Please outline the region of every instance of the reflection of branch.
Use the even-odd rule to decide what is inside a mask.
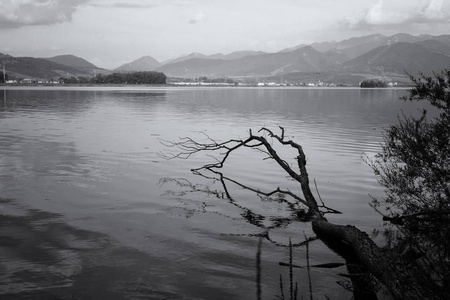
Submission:
[[[161,178],[158,184],[163,185],[172,182],[183,188],[188,188],[190,192],[199,192],[214,196],[219,199],[228,200],[226,201],[243,211],[240,214],[247,222],[263,230],[261,231],[263,232],[247,234],[224,234],[228,236],[238,236],[259,237],[264,239],[277,246],[284,247],[289,247],[286,245],[278,242],[272,239],[270,235],[270,230],[277,228],[283,228],[292,222],[297,220],[304,221],[308,221],[309,219],[308,215],[300,210],[292,203],[285,199],[279,198],[273,199],[267,196],[266,200],[273,201],[286,204],[288,208],[292,213],[294,217],[286,218],[273,216],[269,217],[256,213],[250,209],[236,202],[229,193],[226,185],[225,180],[219,180],[222,184],[224,191],[212,190],[206,185],[193,184],[188,180],[184,178]],[[293,247],[300,247],[305,245],[305,243],[319,239],[316,237],[312,237],[305,240],[305,241],[293,244]],[[204,213],[206,212],[203,207],[197,211]],[[264,222],[270,222],[267,226]],[[216,178],[212,178],[206,177],[210,179],[218,179]],[[184,195],[185,191],[181,194]],[[226,217],[230,216],[222,215]]]
[[[248,222],[266,231],[271,229],[285,227],[295,219],[299,217],[293,218],[271,217],[267,217],[261,214],[257,213],[235,201],[233,197],[229,194],[227,187],[224,180],[220,180],[225,191],[212,190],[206,185],[192,184],[189,180],[182,178],[164,178],[159,181],[161,185],[172,182],[183,188],[188,188],[190,192],[199,192],[214,196],[219,199],[226,199],[227,202],[242,210],[240,215]],[[272,201],[276,201],[279,203],[285,203],[291,212],[297,212],[297,207],[292,207],[292,203],[284,199],[273,199],[267,196],[267,200]],[[263,233],[257,236],[262,236],[269,240],[271,239]],[[267,226],[262,221],[268,221],[270,222]]]

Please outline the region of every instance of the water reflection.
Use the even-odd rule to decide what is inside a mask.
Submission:
[[[172,183],[169,187],[157,185],[160,178],[185,178],[194,184],[205,184],[212,190],[224,190],[219,183],[193,177],[189,170],[210,161],[209,157],[200,155],[178,161],[162,161],[155,153],[165,150],[157,138],[172,140],[187,136],[204,138],[203,132],[220,141],[247,135],[247,129],[282,125],[288,129],[289,137],[303,145],[306,154],[311,178],[316,178],[322,198],[344,214],[329,219],[335,223],[352,224],[369,231],[380,224],[379,216],[368,208],[368,193],[379,193],[372,172],[361,160],[361,154],[378,151],[380,136],[380,128],[394,122],[400,109],[414,110],[397,99],[395,92],[349,90],[291,89],[208,89],[126,90],[101,88],[97,89],[8,89],[2,98],[6,106],[0,113],[0,186],[3,198],[13,199],[14,205],[3,202],[4,225],[10,232],[21,232],[15,241],[10,233],[3,233],[2,262],[25,269],[24,261],[15,256],[13,249],[29,242],[43,258],[30,256],[30,270],[43,269],[43,260],[48,261],[45,272],[51,272],[54,262],[53,283],[33,277],[37,274],[16,272],[14,284],[28,285],[28,289],[52,291],[51,285],[69,285],[80,294],[93,298],[105,299],[112,295],[133,296],[136,291],[163,298],[176,298],[182,295],[196,299],[247,299],[254,291],[254,258],[258,239],[248,235],[261,233],[260,229],[245,220],[266,226],[281,225],[271,229],[271,240],[285,245],[291,236],[294,243],[304,239],[297,233],[310,230],[300,222],[285,223],[284,218],[292,218],[289,208],[279,206],[277,202],[263,202],[253,194],[238,188],[233,190],[233,199],[249,210],[244,210],[211,194],[191,192]],[[227,174],[252,186],[274,186],[282,184],[293,191],[299,188],[269,163],[261,164],[253,151],[231,158]],[[278,292],[279,261],[284,259],[286,251],[266,241],[263,245],[264,282],[263,294],[273,295]],[[334,288],[335,278],[318,270],[313,280],[317,294]],[[324,246],[313,245],[319,263],[334,257]],[[14,293],[5,285],[0,293]],[[84,266],[80,272],[74,266],[80,263]],[[94,242],[97,234],[100,242]],[[72,235],[70,243],[65,239]],[[66,256],[67,264],[61,262]]]
[[[69,115],[79,114],[95,108],[95,106],[104,101],[108,103],[112,102],[118,105],[123,105],[132,108],[138,108],[142,109],[142,106],[150,106],[155,102],[164,101],[166,93],[162,91],[158,92],[137,92],[98,90],[91,91],[87,90],[60,90],[44,89],[34,90],[30,89],[8,90],[4,89],[4,106],[11,112],[22,112],[33,113],[34,111],[54,113],[61,113],[65,115]],[[5,96],[8,91],[8,97]]]
[[[128,297],[148,298],[159,297],[166,299],[183,299],[183,295],[168,291],[176,291],[175,282],[162,281],[161,275],[171,268],[170,262],[161,259],[156,260],[141,252],[126,248],[118,245],[106,235],[97,232],[83,230],[66,224],[62,215],[35,209],[27,209],[18,204],[16,200],[0,198],[0,204],[2,208],[2,216],[0,220],[0,250],[2,254],[0,269],[0,294],[2,299],[18,298],[47,299],[119,299],[123,298],[123,292],[127,291]]]

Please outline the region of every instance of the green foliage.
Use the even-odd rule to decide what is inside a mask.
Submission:
[[[166,75],[162,73],[158,72],[154,72],[150,71],[151,72],[143,72],[121,73],[114,73],[106,76],[101,74],[98,75],[91,80],[92,83],[99,84],[166,84]]]
[[[61,77],[59,78],[59,82],[65,84],[77,84],[79,83],[78,78],[74,77],[76,76],[70,76],[72,77],[67,78],[69,77]]]
[[[60,83],[69,84],[86,84],[90,83],[95,84],[166,84],[166,75],[162,73],[158,72],[134,72],[132,73],[115,73],[108,75],[99,74],[94,77],[89,79],[81,76],[77,78],[73,76],[69,78],[65,77],[60,77],[59,80]]]
[[[81,84],[85,84],[89,83],[89,79],[85,77],[81,76],[82,77],[78,77],[78,82]]]
[[[392,220],[394,224],[399,225],[400,233],[396,242],[396,247],[401,248],[405,255],[406,249],[413,250],[422,258],[421,263],[425,268],[426,272],[430,272],[440,286],[448,289],[450,281],[450,130],[450,70],[445,70],[433,77],[427,77],[422,74],[419,78],[410,77],[414,86],[403,100],[410,101],[427,101],[439,112],[436,118],[428,118],[427,111],[423,110],[421,116],[417,118],[403,115],[399,119],[399,123],[385,130],[382,150],[370,164],[374,171],[379,177],[379,181],[385,188],[387,196],[383,204],[374,199],[374,205],[386,204],[391,216],[386,220]]]
[[[377,79],[364,79],[366,80],[362,80],[360,84],[360,87],[365,88],[370,88],[383,87],[387,87],[388,85],[385,81]]]

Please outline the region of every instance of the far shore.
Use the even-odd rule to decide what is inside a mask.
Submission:
[[[158,84],[139,85],[121,84],[66,84],[62,85],[40,84],[0,84],[0,89],[8,90],[23,89],[35,90],[38,89],[46,90],[44,89],[67,90],[73,89],[80,90],[92,90],[96,89],[105,90],[156,90],[179,89],[219,89],[231,88],[238,89],[242,88],[255,89],[360,89],[364,90],[379,89],[386,89],[390,90],[401,89],[409,89],[409,86],[379,87],[370,88],[357,86],[302,86],[294,85],[266,86],[244,85],[231,85],[227,86],[221,85],[192,85]]]

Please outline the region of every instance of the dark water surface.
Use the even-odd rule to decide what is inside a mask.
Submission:
[[[289,217],[290,213],[282,204],[266,201],[236,186],[228,186],[236,203],[178,185],[173,179],[199,184],[197,188],[224,191],[220,184],[191,174],[190,169],[214,160],[204,155],[194,156],[187,160],[163,160],[156,153],[169,151],[158,139],[170,140],[188,136],[203,140],[203,132],[219,140],[246,136],[249,129],[286,127],[287,136],[302,144],[307,157],[310,177],[316,180],[321,197],[328,205],[344,213],[328,217],[333,222],[354,225],[369,232],[381,228],[380,216],[369,207],[370,195],[383,196],[382,191],[362,157],[378,152],[382,128],[396,122],[398,112],[415,113],[418,105],[397,100],[407,91],[391,89],[255,89],[225,88],[221,89],[81,88],[8,88],[0,97],[0,298],[74,299],[250,299],[256,297],[255,260],[258,238],[253,236],[265,231],[247,222],[248,210],[268,216],[262,223],[269,223],[271,217]],[[273,162],[261,160],[261,155],[245,151],[230,160],[226,174],[258,188],[270,190],[280,186],[299,192],[298,187],[276,168]],[[288,260],[288,250],[264,239],[262,246],[262,290],[264,299],[273,299],[280,294],[278,280],[281,273],[287,280],[288,270],[277,263]],[[335,282],[344,280],[335,275],[346,271],[342,268],[333,270],[312,270],[312,286],[317,299],[350,299],[351,295]],[[301,242],[306,236],[313,236],[309,223],[294,222],[268,232],[275,243]],[[311,264],[343,261],[317,240],[310,247]],[[301,295],[308,297],[307,272],[301,269],[295,271],[295,279],[299,282]],[[294,263],[305,265],[305,248],[295,248]],[[281,149],[282,154],[293,155]]]

